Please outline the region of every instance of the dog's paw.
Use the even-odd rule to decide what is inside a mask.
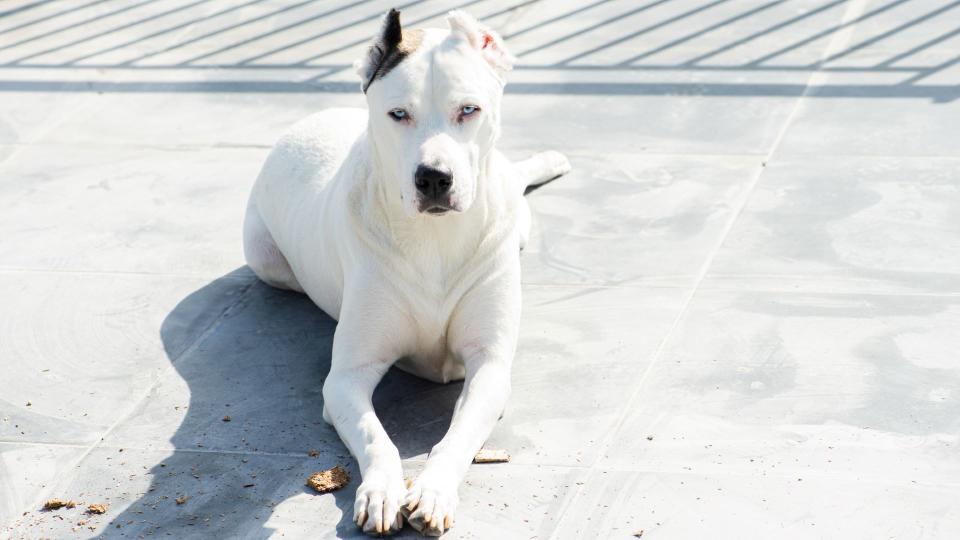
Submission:
[[[403,520],[400,509],[406,492],[400,474],[395,475],[376,473],[368,473],[357,490],[354,508],[354,522],[367,534],[375,536],[390,535],[397,532],[402,528]]]
[[[427,470],[408,488],[401,510],[408,523],[414,528],[426,536],[440,536],[453,525],[456,507],[459,501],[457,491],[458,485],[451,474],[432,474]]]

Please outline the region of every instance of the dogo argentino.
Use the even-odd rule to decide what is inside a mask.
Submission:
[[[458,489],[472,459],[503,412],[510,390],[510,370],[517,343],[521,302],[519,253],[529,234],[530,210],[523,196],[526,188],[552,179],[570,170],[564,155],[547,151],[513,164],[493,148],[499,136],[504,77],[515,61],[498,35],[463,12],[452,11],[447,18],[449,29],[401,29],[399,11],[390,10],[366,55],[356,63],[368,109],[329,109],[313,115],[293,126],[272,149],[252,190],[244,222],[244,250],[248,264],[260,279],[275,287],[303,292],[338,322],[333,343],[331,369],[323,387],[324,419],[333,425],[358,462],[362,480],[355,497],[354,520],[368,534],[389,534],[401,529],[404,518],[423,534],[440,535],[452,525],[458,500]],[[371,397],[376,386],[392,364],[406,371],[439,383],[465,379],[447,434],[431,450],[421,474],[406,487],[399,454],[375,414]]]

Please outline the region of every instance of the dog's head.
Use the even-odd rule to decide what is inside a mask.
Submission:
[[[514,59],[507,51],[500,37],[465,13],[454,11],[447,16],[449,30],[429,29],[403,30],[397,10],[390,10],[365,57],[356,63],[370,111],[369,134],[384,173],[384,181],[400,184],[388,191],[399,196],[407,216],[442,215],[448,212],[461,212],[470,208],[477,196],[478,179],[481,169],[499,134],[500,105],[506,72],[510,70]]]

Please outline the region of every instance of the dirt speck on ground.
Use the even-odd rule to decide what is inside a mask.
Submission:
[[[57,498],[46,501],[43,507],[44,510],[55,510],[66,507],[67,508],[74,508],[76,505],[75,501],[71,500],[64,500]]]
[[[320,452],[318,450],[314,449],[310,449],[308,452],[308,456],[313,457],[318,457],[320,456]]]
[[[307,485],[311,487],[319,493],[325,493],[337,490],[347,485],[351,479],[348,472],[339,464],[330,469],[314,473],[307,480]]]
[[[185,495],[176,498],[175,501],[177,505],[181,505],[185,503],[188,499],[189,497]]]
[[[92,514],[105,514],[108,508],[108,505],[101,503],[94,503],[87,506],[87,513]]]
[[[473,462],[478,464],[485,463],[500,463],[509,462],[510,457],[506,450],[500,449],[488,449],[482,448],[474,457]]]

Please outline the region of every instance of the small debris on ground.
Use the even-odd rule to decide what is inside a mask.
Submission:
[[[510,457],[506,450],[498,449],[488,449],[482,448],[474,457],[473,462],[478,464],[483,463],[498,463],[509,462]]]
[[[181,505],[185,503],[188,499],[189,497],[185,495],[176,498],[175,501],[177,505]]]
[[[633,536],[637,538],[641,538],[642,537],[644,533],[644,529],[639,529],[639,530],[633,533]]]
[[[107,512],[108,505],[101,503],[96,503],[88,505],[87,509],[87,513],[92,514],[103,514]]]
[[[348,472],[339,464],[330,469],[314,473],[307,480],[307,485],[311,487],[319,493],[325,493],[337,490],[347,485],[351,479]]]
[[[310,449],[308,452],[308,456],[311,457],[318,457],[320,456],[320,452],[318,450],[314,449]]]
[[[233,419],[228,415],[227,415],[222,418],[223,423],[224,422],[229,422]]]
[[[645,438],[649,441],[651,441],[655,438],[654,437],[653,435],[649,435]]]
[[[73,508],[77,505],[74,501],[70,500],[65,500],[54,498],[46,501],[43,507],[44,510],[56,510],[64,507],[69,508]]]
[[[245,484],[241,487],[246,488],[254,487],[256,485],[252,483],[249,484]]]

